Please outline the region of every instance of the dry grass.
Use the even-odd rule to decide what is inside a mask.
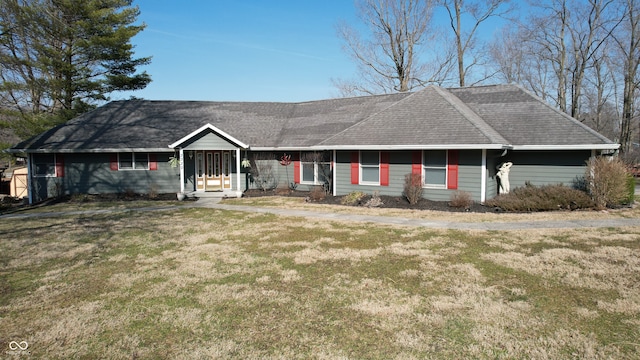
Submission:
[[[324,221],[204,209],[177,209],[170,212],[147,212],[24,220],[3,220],[0,224],[0,336],[7,356],[19,357],[26,354],[7,349],[10,341],[27,341],[33,358],[193,359],[210,358],[358,358],[511,359],[515,358],[564,359],[638,358],[640,344],[640,228],[512,231],[502,232],[437,230]]]
[[[316,211],[325,211],[340,214],[378,215],[383,216],[398,216],[407,218],[440,221],[463,222],[513,222],[536,221],[572,220],[631,218],[640,218],[640,207],[603,210],[605,211],[565,211],[522,213],[480,213],[446,212],[423,210],[417,210],[386,208],[371,208],[322,204],[306,203],[303,198],[291,197],[267,196],[269,197],[226,199],[225,203],[231,204],[293,209]]]

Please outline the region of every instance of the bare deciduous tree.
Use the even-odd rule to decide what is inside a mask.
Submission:
[[[640,77],[638,73],[638,69],[640,65],[640,4],[638,0],[620,0],[619,5],[624,9],[625,15],[621,31],[617,32],[615,36],[615,40],[621,61],[623,84],[623,95],[622,114],[620,124],[619,140],[621,145],[621,152],[628,152],[631,150],[632,136],[634,129],[634,118],[636,123],[638,117],[636,104],[638,100],[640,89]]]
[[[590,0],[588,6],[576,6],[571,10],[574,14],[573,21],[570,21],[567,28],[570,37],[571,53],[568,71],[570,79],[571,95],[571,106],[568,113],[575,117],[579,117],[580,109],[581,96],[583,89],[583,82],[588,69],[593,67],[603,53],[599,51],[602,47],[606,46],[607,41],[621,20],[609,16],[608,9],[612,6],[613,0],[601,1],[603,0]],[[598,65],[602,66],[602,62]]]
[[[484,55],[477,52],[476,46],[478,42],[477,37],[477,32],[482,24],[492,18],[504,15],[511,10],[507,8],[502,9],[503,5],[509,2],[508,0],[471,1],[459,0],[440,0],[440,4],[445,8],[449,17],[450,25],[454,35],[454,40],[456,48],[456,54],[458,74],[458,83],[461,87],[465,86],[468,74],[472,67],[479,65]],[[471,21],[462,21],[466,14]],[[464,26],[466,22],[469,26]]]
[[[615,105],[615,81],[611,65],[607,64],[608,58],[604,55],[600,55],[593,61],[593,66],[589,72],[585,77],[586,82],[584,88],[583,105],[580,113],[577,118],[586,125],[611,139],[617,138],[616,130],[617,122],[619,115]]]
[[[420,62],[420,55],[423,50],[423,46],[433,39],[434,34],[431,30],[433,4],[431,0],[358,0],[357,7],[359,16],[370,32],[364,36],[351,26],[343,22],[337,26],[338,35],[344,42],[344,49],[355,61],[358,71],[358,80],[333,80],[343,96],[353,95],[386,93],[411,91],[415,87],[430,83],[438,83],[444,80],[451,66],[451,54],[439,52],[431,62]]]

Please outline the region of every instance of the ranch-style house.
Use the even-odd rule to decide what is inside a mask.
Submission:
[[[259,102],[162,101],[140,100],[113,101],[13,147],[10,152],[26,154],[28,161],[28,195],[31,202],[64,194],[99,193],[182,193],[192,197],[212,191],[224,196],[241,196],[246,189],[295,186],[299,190],[308,190],[315,186],[325,186],[333,195],[344,195],[356,190],[394,196],[402,195],[406,174],[420,174],[424,197],[433,200],[449,200],[454,191],[467,191],[475,201],[482,202],[499,194],[498,166],[510,161],[509,177],[511,189],[529,183],[536,185],[562,183],[569,185],[584,174],[586,162],[590,157],[613,152],[620,146],[517,85],[493,85],[466,88],[445,88],[430,86],[415,92],[291,103]],[[288,166],[281,165],[283,157],[291,161]]]

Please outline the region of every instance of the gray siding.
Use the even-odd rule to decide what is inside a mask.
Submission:
[[[563,184],[567,186],[573,186],[576,179],[585,175],[586,162],[591,155],[591,151],[587,150],[585,151],[519,151],[509,152],[505,158],[507,160],[513,162],[509,176],[511,189],[524,186],[527,181],[536,186],[548,184]],[[493,168],[495,175],[495,165]]]
[[[482,166],[482,150],[460,150],[459,153],[458,191],[464,191],[469,193],[474,201],[481,201],[481,188]],[[450,200],[451,194],[456,190],[447,190],[445,198],[441,200]]]
[[[158,170],[123,170],[115,171],[110,169],[110,162],[112,154],[81,153],[77,154],[64,154],[64,166],[65,172],[64,177],[37,177],[33,178],[34,201],[65,194],[87,194],[132,192],[137,193],[175,193],[179,191],[179,169],[170,167],[168,160],[173,153],[155,153],[157,161]]]
[[[498,195],[498,191],[497,176],[496,178],[497,171],[496,167],[501,163],[505,161],[502,157],[503,150],[487,150],[487,155],[486,190],[486,199],[490,199]]]
[[[362,191],[370,194],[375,191],[379,191],[381,195],[398,196],[402,196],[404,189],[404,181],[405,175],[411,172],[412,164],[412,151],[391,151],[389,163],[389,186],[378,186],[351,184],[351,151],[339,151],[337,154],[336,174],[337,190],[337,195],[344,195],[354,191]],[[459,152],[458,183],[458,191],[464,191],[470,193],[474,201],[480,201],[481,194],[480,181],[482,171],[481,166],[482,154],[481,150],[463,150]],[[437,201],[448,201],[456,190],[444,189],[424,188],[423,195],[426,199]]]
[[[235,150],[239,147],[235,145],[227,141],[227,140],[212,132],[204,132],[199,134],[182,145],[185,150]]]

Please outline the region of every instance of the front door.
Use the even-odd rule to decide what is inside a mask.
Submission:
[[[196,184],[197,190],[214,191],[221,191],[224,189],[231,189],[231,166],[230,151],[196,151]]]
[[[206,151],[205,154],[205,191],[218,191],[222,190],[222,186],[221,165],[221,152],[213,151]]]

